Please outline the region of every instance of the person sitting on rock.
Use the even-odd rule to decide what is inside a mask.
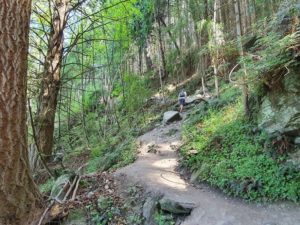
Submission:
[[[183,110],[183,108],[185,104],[185,102],[187,95],[186,91],[183,89],[182,89],[179,94],[178,97],[180,108],[180,114]]]

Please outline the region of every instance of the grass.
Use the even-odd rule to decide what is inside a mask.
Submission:
[[[242,104],[238,101],[228,101],[230,103],[220,108],[211,108],[201,113],[196,114],[192,114],[185,126],[184,131],[184,140],[186,144],[180,151],[184,157],[184,164],[190,168],[198,178],[199,181],[203,181],[219,188],[230,195],[237,196],[248,200],[265,201],[285,200],[298,201],[300,197],[300,174],[294,166],[286,163],[286,156],[275,157],[271,153],[275,150],[265,146],[268,140],[267,135],[262,132],[254,133],[252,131],[255,125],[243,119]],[[189,150],[196,150],[198,154],[190,156]]]

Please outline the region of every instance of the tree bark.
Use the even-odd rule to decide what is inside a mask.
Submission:
[[[163,72],[162,77],[163,79],[167,79],[168,78],[168,74],[166,68],[166,63],[165,54],[164,50],[162,37],[161,30],[161,25],[159,20],[157,21],[158,25],[158,33],[159,45],[161,57],[162,63],[162,70]]]
[[[61,66],[63,54],[63,35],[67,20],[68,14],[69,0],[56,0],[54,4],[54,9],[51,28],[47,54],[45,60],[43,78],[41,84],[41,90],[39,96],[39,100],[37,116],[37,122],[36,126],[38,145],[39,143],[39,148],[48,160],[52,154],[53,145],[54,137],[53,138],[54,130],[55,115],[57,104],[57,99],[60,87],[61,74]]]
[[[0,101],[0,131],[1,129],[0,143],[0,224],[7,225],[15,224],[13,225],[30,224],[28,220],[32,219],[33,209],[38,208],[39,198],[39,194],[30,173],[27,145],[26,106],[26,83],[27,65],[28,41],[31,1],[29,0],[2,0],[0,4]]]
[[[249,89],[248,85],[246,81],[247,73],[247,71],[245,63],[242,63],[242,67],[244,72],[244,76],[242,78],[242,88],[243,98],[244,112],[246,117],[249,118],[250,118],[249,96]],[[242,56],[244,55],[244,51],[243,49],[241,37],[242,37],[241,25],[240,18],[239,4],[238,0],[234,0],[234,7],[235,11],[236,25],[237,39],[239,51],[239,55]]]
[[[218,51],[219,51],[218,49],[214,51],[213,54],[212,58],[214,75],[215,87],[215,93],[216,97],[219,97],[219,89],[218,72]],[[219,8],[219,4],[218,0],[215,0],[214,5],[213,22],[213,40],[215,48],[217,46],[218,46],[219,39],[218,35],[217,26],[217,15]]]

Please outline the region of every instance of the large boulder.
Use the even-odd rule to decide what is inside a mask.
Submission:
[[[290,73],[285,76],[281,83],[281,88],[276,90],[272,90],[268,92],[266,96],[264,96],[258,115],[258,119],[259,127],[263,128],[266,132],[272,135],[277,133],[284,134],[295,137],[295,138],[300,137],[300,73],[295,70],[290,69]]]
[[[182,119],[182,118],[179,113],[178,111],[168,111],[164,113],[163,118],[163,123],[165,124],[180,120]]]
[[[187,97],[185,103],[187,105],[197,103],[201,103],[199,102],[205,101],[202,95],[198,94],[196,95],[192,95]]]

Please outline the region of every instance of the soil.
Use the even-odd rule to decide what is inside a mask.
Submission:
[[[181,176],[177,169],[179,164],[178,148],[182,145],[181,134],[182,121],[178,121],[168,125],[161,125],[139,137],[138,142],[140,143],[138,160],[134,163],[116,171],[115,176],[122,179],[124,183],[140,184],[145,191],[154,195],[163,195],[175,201],[190,204],[194,204],[195,207],[192,212],[181,224],[184,225],[300,225],[300,220],[299,205],[290,203],[263,204],[253,203],[247,203],[239,199],[231,198],[212,188],[202,185],[196,187]]]

